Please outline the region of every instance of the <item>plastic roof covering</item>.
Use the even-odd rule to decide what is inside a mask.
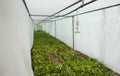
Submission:
[[[51,15],[66,7],[78,1],[79,0],[25,0],[28,8],[30,12],[31,15]],[[44,19],[45,17],[36,16],[32,16],[33,19]],[[78,4],[73,7],[72,7],[69,9],[68,10],[72,9],[70,10],[72,10],[78,7],[79,5],[80,7],[80,3]],[[89,0],[83,0],[86,1],[91,1]],[[66,12],[68,11],[64,11],[62,13]]]

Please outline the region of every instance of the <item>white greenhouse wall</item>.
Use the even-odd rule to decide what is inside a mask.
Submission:
[[[66,18],[68,19],[64,19],[56,21],[56,38],[57,38],[66,43],[68,46],[73,47],[73,39],[72,35],[73,37],[72,32],[73,32],[72,29],[72,18]]]
[[[120,74],[120,56],[119,57],[120,49],[120,34],[119,36],[120,28],[120,6],[116,6],[118,7],[113,7],[111,8],[98,11],[81,15],[78,16],[79,20],[80,23],[79,28],[80,33],[77,33],[75,33],[75,50],[79,50],[81,52],[89,56],[97,59],[103,63],[111,69],[116,72]],[[85,7],[84,10],[88,10],[93,9],[91,10],[95,9],[100,6],[102,7],[110,5],[112,5],[120,3],[120,0],[110,0],[102,1],[104,0],[99,0],[98,3],[93,4],[93,6],[91,5],[90,4],[91,8],[89,7]],[[76,25],[77,15],[75,18],[75,28],[74,26],[75,32],[76,32]],[[101,2],[101,4],[97,4],[100,2]]]
[[[76,27],[77,27],[76,25],[77,17],[75,17],[75,23],[74,21],[75,25],[74,23],[75,27],[74,25],[75,33],[75,40],[74,45],[75,43],[75,48],[76,50],[80,50],[81,52],[86,54],[92,57],[96,58],[101,59],[102,55],[101,54],[101,42],[100,44],[101,38],[101,29],[102,31],[101,26],[102,28],[101,24],[102,20],[101,19],[102,14],[101,11],[99,11],[91,13],[78,16],[79,24],[79,32],[81,33],[76,33],[77,31]]]
[[[73,28],[72,17],[58,20],[52,21],[56,23],[55,24],[48,22],[42,23],[43,31],[44,31],[59,39],[65,43],[69,46],[73,48],[73,43],[74,45],[74,49],[79,51],[93,58],[97,59],[104,64],[109,68],[116,72],[120,74],[120,54],[119,56],[120,50],[120,33],[119,35],[120,29],[120,6],[115,6],[117,7],[113,7],[89,13],[84,14],[82,15],[74,16],[74,39],[73,36]],[[80,13],[87,11],[94,10],[100,8],[102,8],[108,6],[114,5],[120,3],[120,0],[99,0],[79,10],[79,14]],[[77,17],[79,21],[79,29],[80,33],[75,33],[77,32],[76,25]],[[52,28],[53,26],[57,29]],[[75,14],[77,13],[72,13]],[[53,31],[48,31],[51,30]],[[74,40],[74,44],[73,42]],[[53,35],[54,34],[56,35]]]
[[[0,76],[33,76],[33,72],[31,66],[31,53],[30,51],[32,47],[33,43],[33,26],[27,11],[24,5],[22,0],[0,0]]]
[[[49,30],[50,28],[50,33],[49,31],[50,35],[51,35],[55,37],[56,37],[56,32],[55,34],[56,30],[56,21],[53,21],[51,22],[49,28],[50,26]]]

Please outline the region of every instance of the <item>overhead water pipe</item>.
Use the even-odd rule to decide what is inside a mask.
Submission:
[[[63,15],[60,16],[63,17],[65,16],[68,17],[73,17],[71,16],[66,16],[68,15],[76,11],[81,8],[82,8],[87,5],[96,1],[98,0],[93,0],[86,3],[85,4],[83,0],[81,1],[83,1],[81,6],[80,6],[73,10]],[[50,20],[51,19],[55,19],[56,17],[52,18],[48,19]]]
[[[83,0],[78,0],[78,1],[72,4],[61,10],[57,12],[52,15],[49,16],[40,22],[40,23],[46,20],[51,17],[56,16],[54,15],[58,14],[63,11],[77,4],[81,2]]]

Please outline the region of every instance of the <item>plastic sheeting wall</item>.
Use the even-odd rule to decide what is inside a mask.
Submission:
[[[102,51],[101,46],[102,48],[101,44],[101,41],[104,39],[101,39],[102,29],[102,11],[99,11],[91,13],[78,16],[79,24],[79,32],[81,33],[76,33],[77,31],[76,27],[77,15],[75,18],[75,23],[74,21],[75,25],[74,23],[75,27],[74,25],[75,33],[75,38],[74,36],[75,40],[75,49],[78,50],[79,50],[84,53],[92,57],[96,58],[101,59],[102,55],[101,56]]]
[[[72,26],[73,28],[72,23],[72,18],[66,18],[68,19],[64,19],[55,21],[46,22],[41,24],[40,26],[42,26],[42,30],[48,33],[49,34],[50,34],[60,40],[66,43],[68,46],[73,47],[73,31]]]
[[[79,17],[80,24],[79,29],[80,29],[80,33],[75,33],[75,49],[80,51],[81,52],[90,56],[96,58],[105,64],[110,68],[119,73],[120,73],[120,64],[119,66],[120,62],[119,60],[120,58],[119,54],[120,52],[120,34],[119,36],[120,28],[120,7],[114,7],[112,8],[106,9],[99,11],[87,14],[81,15]]]
[[[51,30],[49,32],[52,36],[56,37],[56,21],[52,21],[49,26],[49,30]]]
[[[42,26],[42,29],[41,30],[44,31],[49,34],[55,37],[56,37],[56,21],[52,21],[48,22],[45,22],[40,25],[41,28]],[[37,28],[37,30],[40,30],[40,29]]]
[[[73,37],[72,33],[73,35],[72,31],[73,33],[72,28],[72,18],[69,18],[65,19],[56,21],[56,38],[57,38],[66,43],[68,46],[73,47]]]
[[[120,75],[120,64],[119,66],[120,62],[119,60],[120,58],[119,54],[120,52],[120,34],[119,36],[120,28],[120,6],[116,6],[118,7],[114,7],[107,9],[105,9],[98,11],[86,14],[78,16],[79,17],[80,25],[79,27],[80,33],[75,33],[75,49],[78,50],[83,53],[91,57],[96,58],[100,61],[104,63],[107,66],[113,70],[119,73]],[[75,18],[75,22],[77,19],[77,15]],[[74,29],[76,27],[75,25]],[[75,30],[76,32],[76,29]]]
[[[74,44],[74,49],[77,50],[89,56],[98,59],[100,62],[104,63],[107,67],[120,74],[120,56],[119,53],[120,53],[120,34],[119,33],[120,32],[120,6],[117,6],[117,7],[112,7],[107,9],[99,10],[99,11],[91,12],[91,13],[87,13],[87,14],[79,15],[74,17],[74,38],[73,38],[73,30],[72,30],[72,18],[66,18],[67,19],[57,20],[52,22],[56,22],[55,25],[52,24],[52,26],[51,26],[52,27],[52,26],[55,26],[56,28],[55,30],[56,30],[56,34],[55,37],[66,43],[67,44],[70,46],[73,47],[73,44]],[[99,0],[95,3],[88,5],[88,7],[84,7],[84,9],[83,8],[79,12],[84,12],[84,11],[93,10],[93,9],[97,9],[97,8],[106,7],[106,6],[114,5],[114,4],[117,4],[120,3],[120,0],[107,0],[105,1],[105,0]],[[44,28],[43,28],[43,31],[46,31],[48,33],[50,32],[48,30],[50,30],[50,29],[53,30],[55,28],[51,29],[51,28],[48,28],[50,22],[47,22],[47,23],[43,23],[43,25],[42,25]],[[80,25],[79,25],[79,31],[80,31],[80,33],[76,33],[77,32],[77,29],[76,29],[77,26],[76,26],[76,22],[78,17],[79,22]],[[74,43],[73,43],[73,39],[74,39]]]
[[[33,26],[27,11],[24,5],[22,0],[9,0],[11,1],[5,0],[0,0],[0,76],[33,76],[33,74],[31,66],[31,55],[30,51],[32,47],[33,43]]]

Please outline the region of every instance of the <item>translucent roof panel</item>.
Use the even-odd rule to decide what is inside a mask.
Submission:
[[[64,8],[77,1],[79,0],[25,0],[29,9],[29,10],[31,14],[44,15],[50,15]]]
[[[79,9],[83,7],[80,5],[85,5],[85,6],[97,0],[25,0],[26,3],[32,18],[33,19],[46,20],[48,19],[48,18],[46,19],[46,17],[47,17],[54,14],[55,13],[69,6],[71,7],[69,8],[68,8],[65,10],[54,15],[55,16],[60,16],[65,17],[66,16],[70,16],[77,13],[75,11],[79,10]],[[49,17],[50,20],[52,18],[50,17]]]
[[[25,0],[31,15],[51,15],[66,7],[72,4],[77,1],[79,0]]]

